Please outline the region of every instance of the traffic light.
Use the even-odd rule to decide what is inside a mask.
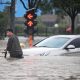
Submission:
[[[24,16],[26,20],[25,23],[26,26],[30,28],[34,27],[37,23],[37,21],[35,21],[35,20],[37,16],[37,14],[35,14],[35,9],[30,9],[32,10],[28,10],[27,12]]]
[[[30,20],[26,20],[28,21],[25,21],[25,25],[30,28],[34,27],[37,23],[37,21]]]

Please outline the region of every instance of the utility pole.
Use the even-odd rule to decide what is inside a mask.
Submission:
[[[15,31],[15,0],[11,0],[11,4],[10,11],[10,28],[13,29],[14,33]]]

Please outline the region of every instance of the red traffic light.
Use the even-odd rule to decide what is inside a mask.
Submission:
[[[25,25],[28,27],[34,27],[37,23],[37,21],[29,20],[27,21],[25,21]]]
[[[33,17],[33,15],[31,13],[27,15],[28,20],[29,19],[32,19]]]
[[[33,19],[33,14],[29,13],[30,14],[26,14],[24,15],[25,19],[31,19],[29,20]]]
[[[37,16],[37,14],[35,14],[35,9],[34,8],[29,10],[28,10],[24,16],[26,20],[25,25],[28,27],[34,27],[36,25],[37,21],[35,21],[35,20]]]
[[[33,14],[29,13],[24,15],[25,19],[30,20],[32,20],[36,18],[37,16],[37,14]]]
[[[25,21],[25,25],[29,27],[33,27],[34,24],[33,21],[29,20],[30,21]]]
[[[35,19],[37,16],[37,14],[35,14],[35,10],[33,9],[29,10],[28,10],[24,16],[26,20],[27,18],[27,20],[29,19],[32,20],[30,19]]]
[[[34,23],[32,21],[28,21],[27,24],[28,26],[32,27]]]

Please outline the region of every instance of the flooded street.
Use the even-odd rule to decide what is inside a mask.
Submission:
[[[0,49],[0,76],[0,80],[80,80],[80,54],[79,56],[75,55],[73,57],[73,54],[69,56],[64,56],[66,55],[62,56],[24,56],[24,58],[22,59],[12,59],[8,58],[6,59],[4,58],[2,53],[1,52],[4,50]],[[4,48],[5,50],[6,42],[8,41],[0,41],[1,47],[2,48]]]
[[[22,59],[9,59],[11,58],[3,59],[5,58],[1,56],[0,59],[0,80],[80,80],[80,57],[66,56],[42,56],[43,57],[32,56],[30,57],[26,56]]]

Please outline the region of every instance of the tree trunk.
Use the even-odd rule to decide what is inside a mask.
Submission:
[[[71,34],[74,34],[75,32],[75,24],[74,26],[75,20],[75,16],[74,16],[72,17],[71,18]]]

